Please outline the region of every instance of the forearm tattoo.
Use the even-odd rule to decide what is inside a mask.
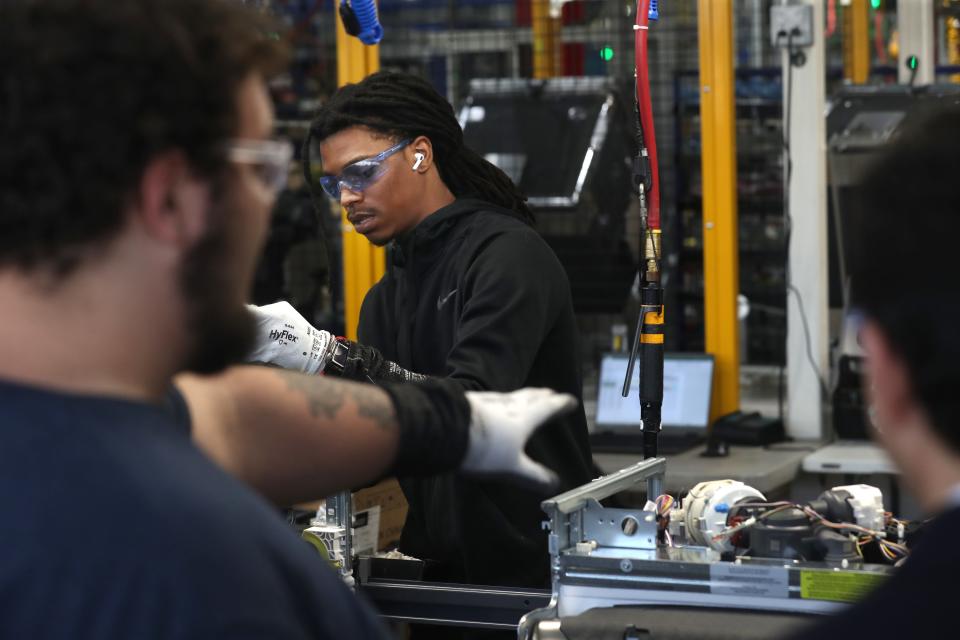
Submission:
[[[396,413],[388,396],[376,387],[319,377],[283,371],[277,371],[289,388],[301,395],[307,400],[310,413],[313,417],[333,420],[350,399],[356,404],[358,414],[373,421],[376,425],[385,430],[393,430],[397,428]]]

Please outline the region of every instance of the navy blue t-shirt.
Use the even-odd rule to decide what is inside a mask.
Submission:
[[[386,636],[371,610],[349,591],[329,567],[291,531],[265,501],[210,462],[191,442],[189,420],[180,396],[172,392],[166,407],[109,398],[60,394],[0,381],[0,638],[142,639],[277,638],[381,638]]]

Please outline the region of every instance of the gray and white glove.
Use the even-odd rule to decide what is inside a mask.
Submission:
[[[572,396],[544,388],[525,388],[512,392],[466,392],[466,397],[471,409],[468,449],[460,470],[476,475],[487,475],[508,477],[536,487],[548,487],[556,484],[557,477],[555,473],[543,465],[532,460],[524,451],[526,443],[536,430],[551,418],[574,409],[578,401]]]
[[[314,375],[321,373],[331,360],[335,343],[335,337],[327,331],[316,329],[308,322],[285,300],[273,304],[261,306],[247,305],[248,309],[256,318],[257,332],[255,347],[247,356],[246,361],[270,364],[286,369]]]
[[[524,450],[529,440],[539,428],[552,419],[577,407],[577,400],[572,396],[547,389],[527,388],[505,393],[464,391],[459,381],[445,378],[430,378],[415,384],[387,384],[382,387],[392,398],[401,435],[392,472],[402,477],[422,477],[441,474],[456,470],[468,475],[506,480],[545,494],[556,489],[557,477],[552,471],[529,458]]]
[[[246,357],[246,362],[259,362],[313,375],[323,373],[352,380],[377,383],[408,382],[423,381],[426,376],[408,370],[393,362],[386,360],[377,349],[342,338],[336,338],[329,332],[315,328],[288,303],[283,301],[259,307],[248,304],[249,311],[255,316],[258,326],[255,349]]]

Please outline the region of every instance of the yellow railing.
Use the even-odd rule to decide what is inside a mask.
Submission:
[[[714,355],[716,363],[711,418],[739,409],[739,362],[737,308],[739,282],[735,105],[733,30],[733,0],[698,0],[698,19],[702,150],[705,342],[707,351]]]
[[[845,80],[854,84],[864,84],[868,81],[870,66],[869,15],[868,0],[851,0],[850,4],[844,7],[843,14],[843,48],[844,76]]]
[[[342,212],[341,219],[342,227],[344,314],[346,337],[356,341],[360,307],[367,292],[385,273],[385,250],[373,245],[363,236],[355,231]],[[365,45],[345,32],[339,16],[335,16],[338,83],[339,86],[359,81],[380,69],[379,47]],[[335,12],[339,3],[334,2]]]

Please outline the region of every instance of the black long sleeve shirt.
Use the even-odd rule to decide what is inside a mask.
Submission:
[[[547,387],[582,398],[577,331],[567,277],[557,257],[536,231],[511,212],[482,201],[462,199],[432,214],[392,246],[387,275],[369,291],[361,308],[359,342],[379,349],[385,358],[418,373],[454,379],[469,390],[507,391],[530,386]],[[478,584],[543,586],[549,582],[549,557],[541,522],[546,518],[539,505],[546,496],[501,483],[471,480],[451,474],[424,479],[400,479],[410,506],[401,544],[402,551],[437,562],[429,578]],[[592,468],[583,403],[574,413],[553,421],[538,432],[527,445],[527,453],[559,474],[561,491],[589,482]]]

